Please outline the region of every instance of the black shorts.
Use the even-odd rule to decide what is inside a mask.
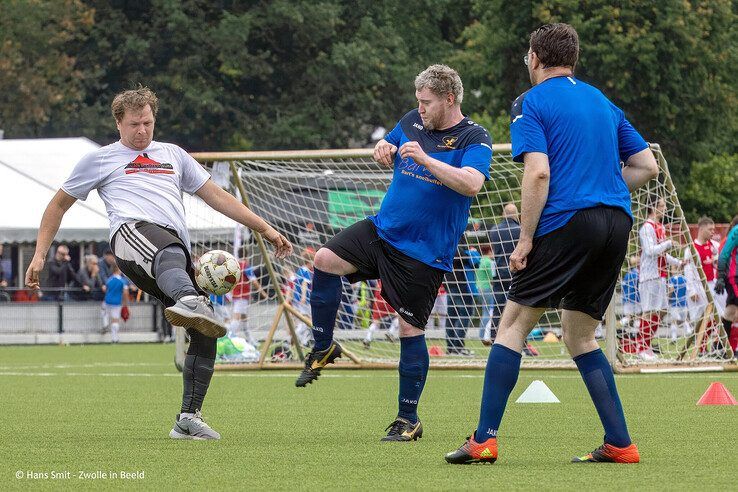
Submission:
[[[330,240],[323,246],[357,268],[357,272],[346,276],[350,283],[372,279],[380,279],[382,283],[381,293],[384,298],[406,322],[417,328],[424,329],[431,312],[437,293],[446,272],[428,265],[404,254],[380,238],[373,223],[366,219],[349,226]]]
[[[612,297],[626,255],[629,236],[632,226],[632,219],[621,209],[609,207],[596,207],[578,211],[565,226],[533,240],[533,247],[527,258],[527,268],[513,274],[508,299],[528,307],[557,308],[582,312],[598,320],[602,319]]]
[[[172,306],[176,302],[161,291],[156,283],[154,270],[154,260],[158,252],[172,245],[180,245],[184,251],[187,259],[187,271],[196,289],[200,291],[195,281],[194,270],[188,249],[174,230],[144,221],[132,221],[124,224],[115,232],[111,241],[111,248],[121,271],[139,288],[150,295],[158,299],[166,306]]]

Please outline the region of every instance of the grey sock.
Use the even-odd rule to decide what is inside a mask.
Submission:
[[[185,296],[198,294],[186,270],[187,266],[187,258],[184,251],[180,246],[171,245],[157,253],[154,263],[154,267],[155,279],[158,287],[165,294],[176,301]]]

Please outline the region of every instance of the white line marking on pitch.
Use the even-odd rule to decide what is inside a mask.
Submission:
[[[160,377],[172,377],[181,378],[181,373],[124,373],[106,372],[102,373],[70,372],[33,372],[17,371],[0,371],[0,377],[14,377],[18,376],[31,377],[51,377],[55,376],[78,377],[139,377],[143,378]],[[272,378],[276,379],[285,378],[291,379],[296,375],[292,373],[265,373],[251,372],[229,373],[217,372],[215,377],[222,378]],[[347,379],[397,379],[397,374],[379,374],[368,372],[363,374],[320,374],[324,378]],[[732,379],[738,378],[738,374],[727,374],[723,373],[719,375],[707,373],[696,373],[688,375],[680,374],[659,374],[658,377],[673,379],[690,379],[699,378]],[[484,379],[484,374],[461,374],[457,375],[445,374],[431,375],[428,379]],[[543,376],[537,375],[529,377],[543,377],[543,379],[580,379],[579,374],[563,375],[559,374]],[[629,376],[624,378],[619,378],[621,382],[628,382]],[[521,378],[526,379],[526,375],[521,373]]]

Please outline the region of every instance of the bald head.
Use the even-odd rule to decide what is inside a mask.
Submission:
[[[518,211],[517,206],[513,203],[509,203],[504,206],[503,211],[503,218],[510,218],[517,219],[518,215]]]

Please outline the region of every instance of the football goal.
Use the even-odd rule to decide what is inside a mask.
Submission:
[[[190,196],[185,203],[191,223],[203,224],[192,232],[194,258],[211,249],[229,250],[242,261],[245,274],[238,292],[220,301],[219,314],[229,326],[230,337],[219,341],[218,367],[222,369],[285,368],[298,366],[311,345],[308,296],[303,294],[303,274],[316,250],[335,233],[377,211],[392,179],[392,170],[380,166],[371,159],[372,149],[219,153],[193,154],[222,186],[288,236],[295,246],[295,254],[284,260],[275,260],[262,238],[231,222]],[[708,370],[734,370],[731,351],[716,309],[696,252],[660,146],[652,145],[661,170],[659,177],[632,195],[632,209],[635,219],[621,277],[604,321],[597,329],[597,338],[617,371]],[[494,336],[497,318],[488,316],[490,306],[478,288],[477,275],[494,283],[497,259],[489,253],[501,236],[490,232],[503,221],[503,208],[510,203],[519,207],[522,165],[512,161],[510,144],[496,144],[491,165],[491,178],[473,201],[468,227],[459,245],[456,275],[447,275],[426,331],[432,367],[458,368],[484,367],[489,351],[488,340]],[[338,366],[352,368],[396,367],[399,357],[395,314],[382,305],[375,282],[350,283],[344,279],[342,300],[334,335],[346,351]],[[666,309],[644,325],[643,316],[632,301],[637,300],[637,264],[642,253],[638,233],[647,218],[649,205],[658,197],[665,201],[666,211],[662,221],[666,236],[674,244],[666,253],[684,263],[667,271],[667,284],[673,276],[685,279],[690,308],[679,309],[684,296],[681,288],[667,290]],[[562,341],[559,311],[547,310],[530,336],[523,360],[523,367],[567,368],[574,367]],[[187,345],[183,330],[178,329],[177,354],[181,357]]]

